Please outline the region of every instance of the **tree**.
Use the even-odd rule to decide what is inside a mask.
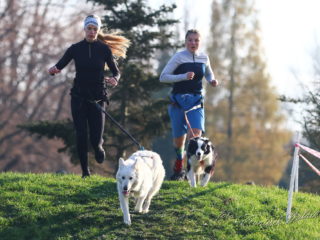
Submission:
[[[320,91],[319,83],[320,82],[316,83],[315,84],[315,89],[311,91],[312,90],[309,91],[303,100],[304,104],[305,102],[307,107],[308,106],[305,110],[306,113],[304,114],[303,123],[303,127],[304,131],[303,134],[308,140],[309,141],[312,148],[320,150],[320,96],[319,89]]]
[[[53,0],[37,0],[33,1],[19,0],[7,0],[1,2],[0,9],[1,28],[0,33],[0,72],[1,76],[0,85],[0,168],[4,171],[14,170],[23,171],[53,171],[70,166],[64,155],[57,155],[55,150],[61,143],[57,141],[50,142],[32,137],[26,132],[16,126],[24,122],[30,122],[41,119],[47,119],[54,120],[68,116],[68,106],[66,102],[70,85],[65,76],[50,79],[46,71],[53,58],[57,58],[61,53],[61,49],[65,47],[65,43],[70,42],[78,28],[74,23],[79,21],[79,14],[84,13],[77,8],[77,16],[63,6],[69,1]],[[69,34],[60,34],[66,28],[65,23],[68,27]],[[53,159],[56,161],[47,161]]]
[[[319,47],[314,50],[315,53],[313,59],[314,79],[313,88],[306,91],[303,97],[298,99],[285,96],[281,96],[281,101],[294,104],[301,113],[302,117],[301,123],[303,131],[303,136],[306,140],[309,147],[317,151],[320,151],[320,83],[320,59],[318,55]],[[320,183],[319,176],[314,172],[311,169],[301,158],[300,160],[301,164],[299,170],[299,184],[302,191],[312,192],[316,193],[319,192]],[[320,169],[320,159],[313,156],[303,151],[302,150],[303,155],[318,169]],[[290,173],[292,162],[291,160],[286,172],[283,177],[282,183],[284,186],[288,186]]]
[[[207,89],[209,102],[207,109],[207,131],[217,146],[220,155],[218,163],[217,178],[224,180],[229,180],[241,182],[250,181],[266,184],[276,184],[280,178],[289,156],[285,148],[290,138],[290,132],[284,128],[284,117],[280,111],[275,90],[270,85],[271,80],[266,70],[266,64],[261,54],[262,50],[259,32],[259,24],[253,0],[243,0],[237,1],[229,0],[213,1],[212,7],[211,40],[208,49],[213,59],[212,63],[217,79],[221,79],[221,86],[216,89]]]
[[[157,98],[156,93],[165,86],[160,84],[156,72],[155,61],[153,57],[156,50],[175,47],[176,43],[169,42],[173,35],[171,31],[165,32],[161,31],[161,28],[172,25],[178,21],[166,17],[175,9],[175,5],[169,6],[162,5],[159,9],[154,10],[147,6],[144,1],[138,0],[127,1],[101,0],[92,0],[90,1],[104,6],[105,15],[103,17],[104,29],[120,30],[124,36],[131,40],[132,44],[127,53],[127,58],[123,60],[119,60],[119,66],[122,76],[120,84],[115,89],[109,89],[110,101],[107,111],[126,129],[138,140],[142,146],[150,148],[153,138],[162,134],[168,128],[168,117],[166,112],[167,101]],[[136,149],[135,144],[118,128],[110,123],[106,123],[105,144],[108,157],[115,160],[126,155],[126,151]],[[33,123],[33,129],[29,128],[30,131],[42,135],[41,130],[44,126],[40,122],[37,129]],[[66,146],[65,150],[70,150],[70,146]],[[169,41],[160,41],[165,38]],[[48,122],[44,123],[49,127]],[[63,138],[62,136],[54,136],[56,137]]]

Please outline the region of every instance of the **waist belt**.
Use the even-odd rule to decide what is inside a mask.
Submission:
[[[203,97],[199,99],[196,103],[196,105],[189,109],[184,111],[186,113],[190,112],[191,111],[199,108],[203,108]],[[183,109],[182,108],[178,102],[177,101],[174,95],[173,95],[171,99],[170,97],[170,104],[175,107],[179,108]]]
[[[71,91],[70,95],[73,97],[80,99],[80,100],[90,102],[90,103],[103,101],[106,102],[107,105],[109,105],[109,99],[107,95],[104,96],[100,99],[91,98],[83,96],[82,95],[77,93],[73,91]]]

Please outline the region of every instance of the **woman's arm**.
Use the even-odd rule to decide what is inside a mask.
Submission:
[[[191,76],[192,75],[190,72],[188,76],[188,73],[180,74],[175,75],[173,74],[175,70],[179,65],[179,63],[177,57],[179,55],[175,54],[169,61],[166,65],[162,72],[160,76],[160,82],[169,83],[179,82],[181,81],[188,80]]]
[[[218,81],[216,80],[213,72],[211,66],[209,58],[208,58],[205,70],[205,77],[208,82],[214,87],[216,87],[218,85]]]
[[[71,61],[73,57],[72,52],[72,47],[73,46],[69,47],[63,56],[58,62],[57,64],[48,69],[49,74],[53,75],[57,73],[60,73],[63,68]]]
[[[107,54],[105,59],[108,67],[112,73],[113,77],[105,77],[105,81],[110,84],[110,85],[115,86],[117,85],[121,75],[119,69],[115,60],[110,49],[108,48]]]

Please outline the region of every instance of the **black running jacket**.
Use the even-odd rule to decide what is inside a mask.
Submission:
[[[75,65],[75,69],[76,71],[73,88],[71,90],[71,94],[83,97],[89,99],[97,100],[104,99],[106,94],[106,84],[104,78],[105,63],[106,63],[115,79],[119,80],[120,76],[120,73],[111,51],[107,45],[103,43],[98,40],[93,42],[89,42],[84,39],[81,41],[70,46],[67,50],[63,56],[56,65],[57,69],[62,70],[73,58]]]

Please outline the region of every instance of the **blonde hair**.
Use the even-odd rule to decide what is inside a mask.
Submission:
[[[122,58],[126,58],[126,55],[127,49],[130,45],[130,40],[120,35],[116,32],[108,34],[106,34],[101,31],[100,31],[97,38],[102,42],[108,45],[110,48],[113,55],[119,58],[122,57]]]

